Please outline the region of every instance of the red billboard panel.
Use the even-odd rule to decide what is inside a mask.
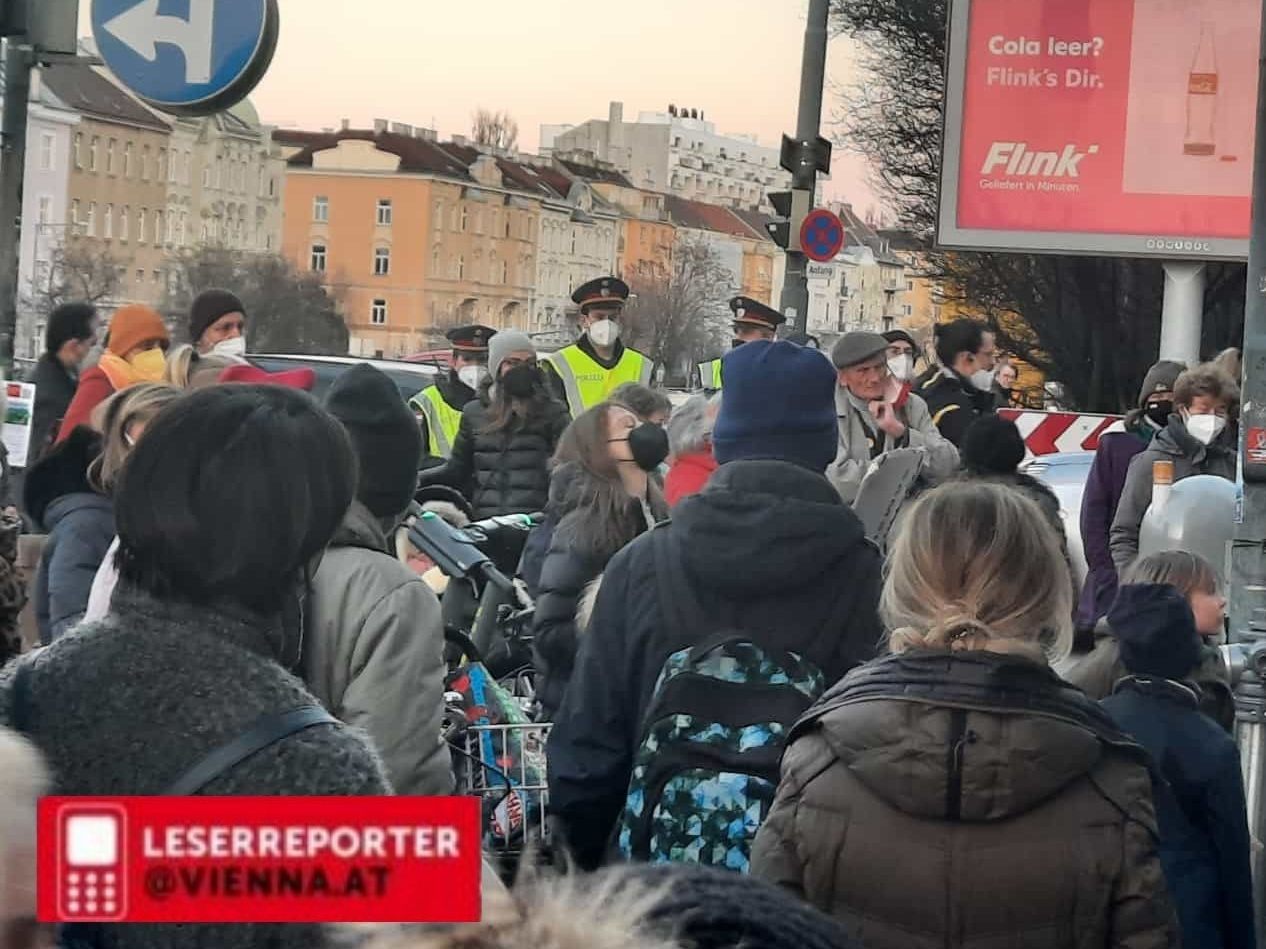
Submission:
[[[1260,0],[953,0],[951,11],[950,54],[939,241],[948,247],[1186,258],[1246,258],[1249,227],[1260,13]]]

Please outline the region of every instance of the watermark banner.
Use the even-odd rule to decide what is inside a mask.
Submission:
[[[198,797],[58,798],[43,798],[39,808],[38,913],[42,923],[469,922],[479,919],[481,857],[477,798],[327,797]]]

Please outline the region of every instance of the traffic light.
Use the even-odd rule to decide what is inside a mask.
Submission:
[[[801,252],[800,236],[801,226],[810,209],[811,195],[807,190],[794,190],[769,193],[767,196],[778,218],[766,225],[767,231],[776,244],[786,250],[794,252]]]

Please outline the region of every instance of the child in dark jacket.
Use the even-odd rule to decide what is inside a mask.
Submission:
[[[1160,857],[1181,924],[1184,947],[1203,949],[1252,949],[1255,945],[1249,838],[1239,756],[1233,739],[1199,711],[1199,687],[1189,680],[1202,659],[1201,642],[1191,604],[1175,587],[1156,584],[1123,584],[1108,619],[1118,639],[1127,675],[1102,704],[1120,727],[1148,750],[1156,765],[1153,790],[1160,833]]]

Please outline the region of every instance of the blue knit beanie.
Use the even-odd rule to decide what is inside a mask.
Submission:
[[[835,395],[837,376],[830,362],[819,352],[784,341],[758,340],[743,344],[724,356],[722,371],[724,386],[721,408],[713,432],[714,453],[719,465],[741,460],[782,460],[823,474],[837,455],[838,434]]]

